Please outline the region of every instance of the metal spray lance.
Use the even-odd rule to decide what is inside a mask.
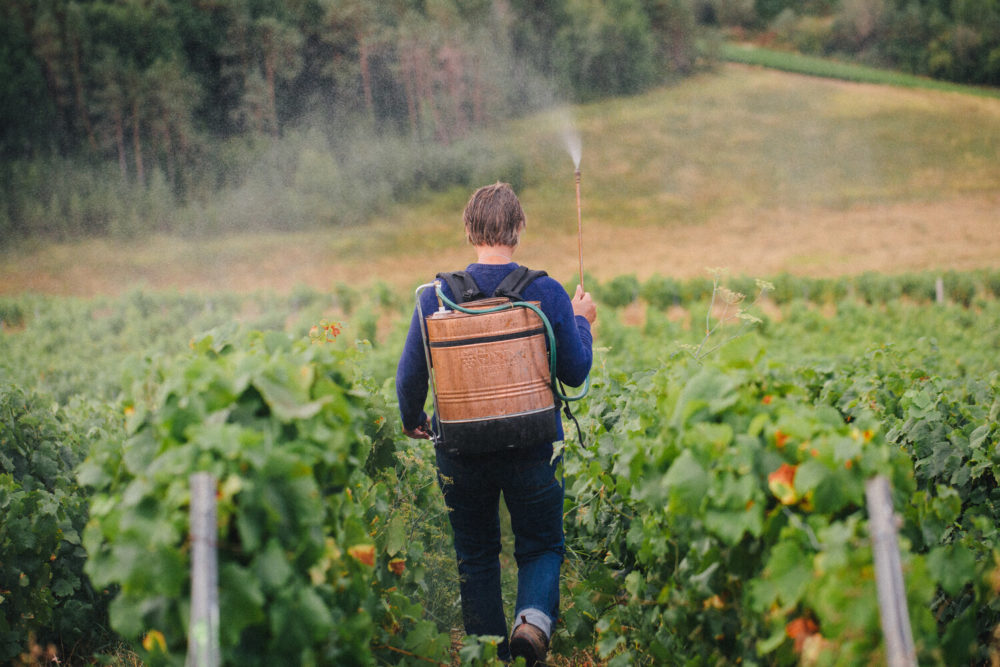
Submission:
[[[579,275],[581,288],[585,292],[584,286],[583,269],[583,252],[582,229],[582,211],[580,186],[581,182],[581,172],[578,166],[575,170],[575,179],[576,199],[578,214],[578,240],[579,262]]]

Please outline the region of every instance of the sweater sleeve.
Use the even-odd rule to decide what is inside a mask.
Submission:
[[[403,428],[412,429],[423,424],[428,418],[423,408],[426,401],[428,390],[428,373],[418,312],[415,308],[396,373],[396,389]]]
[[[589,322],[583,317],[574,314],[570,298],[561,284],[550,278],[542,278],[535,282],[539,289],[544,311],[552,326],[556,341],[556,374],[558,379],[573,388],[582,385],[590,371],[592,363],[592,334]]]

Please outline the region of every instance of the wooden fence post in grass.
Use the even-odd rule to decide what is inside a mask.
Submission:
[[[866,496],[869,515],[869,529],[871,534],[880,614],[889,667],[917,667],[916,656],[908,612],[897,537],[898,523],[893,508],[888,480],[881,475],[866,481]]]
[[[943,280],[941,277],[937,277],[935,283],[935,289],[936,303],[941,304],[945,303],[945,296]]]
[[[218,572],[216,548],[217,540],[216,495],[216,479],[208,473],[196,473],[190,476],[191,503],[190,508],[190,524],[192,551],[191,606],[186,667],[217,667],[220,663],[219,633]]]

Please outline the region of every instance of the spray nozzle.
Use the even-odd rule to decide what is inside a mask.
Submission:
[[[441,280],[435,280],[433,284],[435,289],[435,293],[437,297],[439,307],[437,311],[439,313],[444,313],[448,310],[445,308],[442,300],[440,291],[441,287]]]

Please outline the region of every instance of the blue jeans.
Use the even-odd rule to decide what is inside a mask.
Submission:
[[[563,512],[563,486],[555,479],[556,463],[523,460],[515,452],[467,459],[438,452],[437,456],[438,482],[442,489],[453,531],[459,573],[463,621],[467,634],[500,636],[499,658],[509,659],[508,632],[501,594],[499,497],[502,492],[509,513],[515,540],[514,553],[518,569],[518,583],[514,626],[522,615],[550,635],[558,615],[560,570],[564,555]]]

